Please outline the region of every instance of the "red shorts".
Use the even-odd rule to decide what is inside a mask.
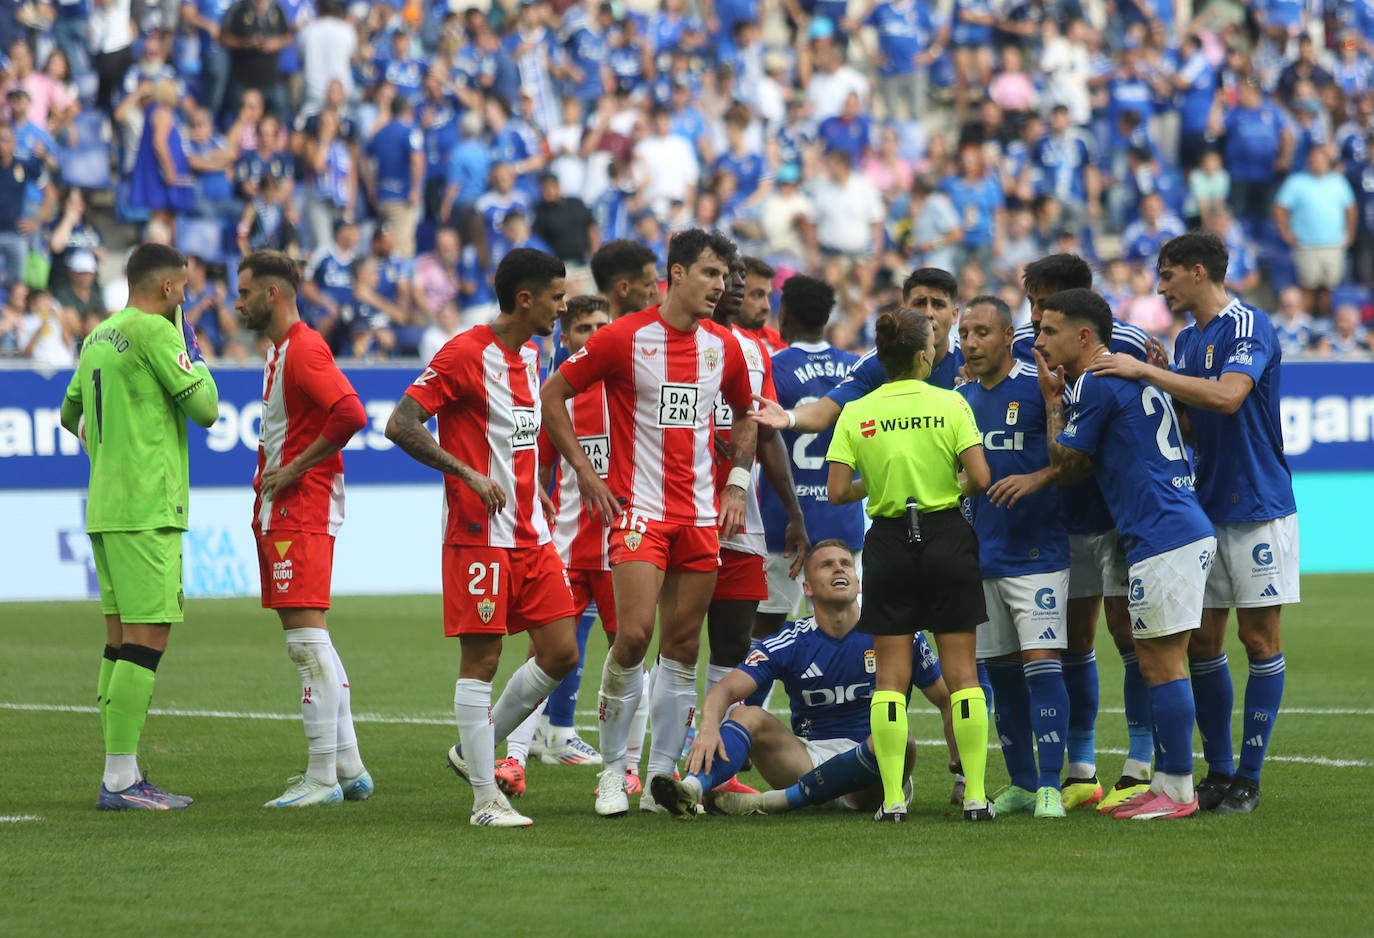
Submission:
[[[722,548],[720,552],[720,570],[712,600],[739,600],[762,601],[769,597],[766,570],[766,558],[728,548]]]
[[[445,544],[443,548],[442,578],[445,635],[449,637],[470,634],[506,635],[540,627],[576,615],[567,574],[552,542],[541,546],[514,549]]]
[[[335,537],[329,534],[282,531],[269,531],[256,537],[260,572],[261,602],[263,608],[276,609],[311,608],[328,609],[330,605],[330,591]]]
[[[612,575],[609,571],[572,569],[568,571],[569,583],[571,588],[574,606],[579,612],[584,611],[592,601],[596,603],[604,630],[608,633],[616,632],[616,615],[614,595],[612,583]]]
[[[712,572],[719,568],[719,537],[716,527],[700,527],[649,520],[627,514],[608,531],[608,555],[611,566],[633,561],[646,562],[665,572]]]

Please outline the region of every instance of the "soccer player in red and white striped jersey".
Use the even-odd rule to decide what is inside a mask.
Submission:
[[[351,712],[351,686],[327,628],[334,541],[344,517],[343,447],[366,423],[365,411],[354,389],[338,368],[324,338],[299,319],[296,296],[301,276],[296,262],[281,252],[259,250],[240,261],[236,310],[245,326],[264,335],[273,343],[267,357],[257,464],[253,526],[258,549],[262,606],[276,610],[285,632],[287,650],[301,677],[301,707],[310,756],[305,773],[266,807],[301,807],[368,798],[374,784],[360,757]]]
[[[696,664],[701,624],[716,581],[720,536],[731,537],[742,524],[757,431],[755,423],[742,420],[751,400],[748,373],[737,341],[709,318],[724,289],[735,246],[720,234],[691,229],[674,234],[668,254],[669,289],[663,305],[622,317],[600,331],[548,381],[542,394],[544,421],[549,438],[575,469],[582,496],[612,526],[609,542],[617,615],[617,634],[603,674],[599,710],[604,767],[595,809],[604,817],[628,813],[625,777],[627,731],[642,692],[641,672],[662,593],[660,655],[651,701],[653,735],[647,775],[672,774],[694,712]],[[599,380],[604,381],[612,421],[609,477],[603,482],[578,442],[564,402]],[[718,393],[731,405],[738,429],[731,443],[733,471],[718,497],[711,463],[714,446],[713,404]],[[640,809],[657,808],[647,794]]]
[[[750,644],[758,604],[769,596],[766,569],[767,549],[759,500],[760,473],[755,471],[747,495],[745,524],[734,537],[721,541],[721,569],[707,617],[710,653],[707,675],[707,690],[744,659]],[[761,322],[769,309],[773,269],[756,258],[746,257],[741,259],[726,292],[713,314],[713,321],[729,329],[740,346],[748,368],[753,393],[772,399],[777,396],[773,385],[771,357],[759,334],[741,326],[745,322]],[[757,447],[757,464],[777,492],[790,518],[784,537],[798,572],[809,544],[791,470],[791,464],[778,433],[770,428],[760,428]],[[733,423],[731,410],[718,398],[715,416],[718,436],[724,444],[717,447],[716,480],[722,484],[730,467],[722,452],[727,451]]]
[[[461,660],[453,705],[461,743],[450,750],[449,763],[474,789],[473,826],[528,827],[532,821],[513,809],[495,783],[495,748],[578,663],[572,600],[565,571],[552,541],[548,520],[552,507],[538,484],[538,350],[530,336],[548,335],[564,307],[565,267],[556,257],[531,249],[514,249],[499,263],[494,280],[500,314],[491,325],[480,325],[449,340],[408,389],[388,421],[387,437],[415,459],[444,473],[447,518],[443,550],[444,634],[460,638]],[[493,708],[491,683],[498,667],[503,636],[528,630],[534,653],[513,675]],[[439,436],[437,443],[424,424],[437,413]]]

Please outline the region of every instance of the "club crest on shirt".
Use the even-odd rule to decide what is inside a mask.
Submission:
[[[495,612],[496,606],[495,602],[489,598],[484,598],[475,605],[479,616],[484,623],[489,623],[493,617]]]
[[[752,344],[746,344],[742,346],[746,362],[750,370],[758,371],[762,371],[764,367],[762,359],[757,347]]]
[[[704,363],[709,371],[714,372],[720,363],[720,354],[717,349],[711,348],[705,350],[703,354]]]
[[[1008,404],[1005,420],[1006,426],[1014,426],[1017,424],[1019,415],[1019,401],[1013,401]]]
[[[1208,369],[1212,368],[1213,365],[1215,345],[1208,345],[1205,354],[1204,367]]]
[[[631,551],[636,551],[642,542],[642,536],[641,532],[631,531],[625,534],[624,538],[624,542],[627,548]]]
[[[866,649],[864,653],[864,668],[865,672],[871,674],[876,673],[876,654],[874,649]]]

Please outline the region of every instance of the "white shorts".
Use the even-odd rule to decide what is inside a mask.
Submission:
[[[1216,554],[1216,537],[1208,536],[1178,548],[1146,558],[1129,567],[1128,609],[1132,625],[1132,634],[1135,639],[1159,638],[1196,629],[1200,626],[1207,575]]]
[[[830,739],[799,739],[806,749],[814,768],[818,767],[827,761],[834,757],[850,751],[863,742],[842,738]]]
[[[1220,523],[1215,525],[1217,534],[1217,555],[1207,579],[1203,607],[1212,609],[1259,608],[1299,602],[1299,531],[1296,513],[1273,520],[1257,522]]]
[[[1069,534],[1070,560],[1068,595],[1070,599],[1100,596],[1121,597],[1127,595],[1127,562],[1119,534],[1114,528],[1097,534]]]
[[[1066,569],[1047,573],[983,580],[983,591],[989,620],[977,627],[977,657],[981,659],[1013,654],[1029,649],[1065,649],[1067,644],[1066,611],[1070,572]]]
[[[765,614],[800,615],[810,614],[810,604],[804,596],[800,579],[794,579],[788,576],[793,557],[785,554],[769,552],[766,561],[766,572],[769,597],[759,604],[757,612]],[[862,549],[854,552],[855,573],[862,583]]]

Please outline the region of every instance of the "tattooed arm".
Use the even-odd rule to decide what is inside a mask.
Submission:
[[[498,484],[457,459],[441,447],[425,425],[432,414],[410,396],[403,395],[389,419],[385,431],[386,437],[419,463],[460,479],[481,499],[489,514],[497,514],[506,506],[506,495]]]

